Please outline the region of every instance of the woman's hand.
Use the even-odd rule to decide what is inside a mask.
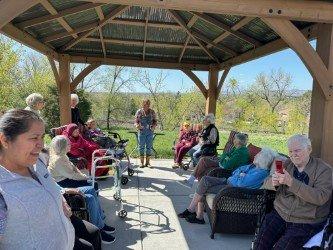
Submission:
[[[70,207],[67,203],[65,199],[63,198],[62,202],[63,210],[64,213],[67,218],[70,219],[71,216],[73,215]]]
[[[66,188],[65,191],[66,194],[72,194],[85,195],[77,188]]]
[[[142,130],[144,128],[139,124],[135,124],[135,126],[138,130]]]

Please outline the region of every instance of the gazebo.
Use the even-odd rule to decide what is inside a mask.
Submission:
[[[234,66],[290,47],[298,54],[314,79],[312,95],[310,127],[309,135],[313,144],[313,154],[322,158],[333,165],[333,155],[330,151],[333,147],[333,65],[333,1],[295,0],[139,0],[134,1],[126,0],[26,0],[22,1],[0,0],[0,29],[2,33],[36,50],[48,57],[58,86],[61,115],[61,124],[67,124],[70,120],[70,92],[91,72],[102,64],[182,70],[195,83],[206,99],[206,112],[216,113],[216,101],[230,68]],[[89,64],[71,83],[69,75],[70,63],[84,63]],[[192,71],[196,70],[209,71],[207,88]],[[308,40],[317,38],[317,46],[314,50]],[[219,71],[223,71],[222,77],[218,79]],[[59,67],[55,64],[55,60],[59,62]]]

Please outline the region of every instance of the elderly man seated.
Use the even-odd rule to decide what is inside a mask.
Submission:
[[[294,135],[288,141],[288,147],[290,159],[284,163],[283,173],[275,172],[267,181],[273,185],[277,191],[273,211],[266,216],[260,229],[258,237],[255,243],[255,249],[301,249],[304,244],[324,227],[330,208],[332,188],[332,170],[330,166],[320,159],[316,158],[310,156],[311,150],[311,143],[309,139],[302,135]]]

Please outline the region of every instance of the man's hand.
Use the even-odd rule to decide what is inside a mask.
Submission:
[[[85,195],[77,188],[66,188],[65,191],[66,194],[74,194]]]
[[[277,172],[275,172],[272,176],[271,181],[272,179],[272,184],[275,188],[276,187],[280,185],[278,175],[277,177]]]
[[[293,179],[288,172],[284,169],[283,170],[283,174],[277,173],[278,177],[278,180],[280,184],[282,184],[286,185],[290,187],[292,184]]]
[[[72,215],[72,212],[70,207],[67,203],[65,199],[63,198],[62,204],[63,208],[63,211],[65,215],[69,220]]]
[[[135,127],[139,130],[143,129],[143,128],[140,124],[136,124]]]

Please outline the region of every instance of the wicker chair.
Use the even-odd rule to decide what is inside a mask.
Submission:
[[[225,186],[217,195],[209,194],[205,196],[204,205],[210,221],[211,229],[211,233],[210,237],[213,239],[215,233],[249,234],[254,234],[260,225],[265,213],[272,208],[273,201],[276,193],[273,191],[261,189],[256,190],[252,189]],[[213,170],[209,174],[209,176],[213,176],[221,178],[229,178],[232,172],[218,168]]]

